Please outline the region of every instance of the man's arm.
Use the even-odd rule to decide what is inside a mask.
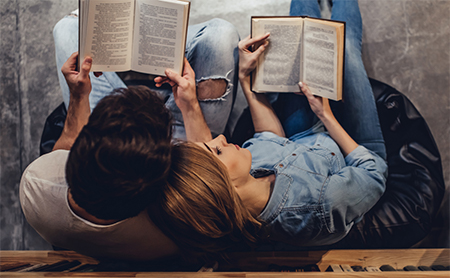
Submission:
[[[186,137],[188,141],[199,142],[207,142],[212,140],[211,131],[207,125],[197,97],[195,78],[195,74],[186,58],[184,59],[184,68],[182,76],[168,69],[165,72],[167,77],[159,77],[155,78],[156,86],[159,87],[164,83],[169,83],[172,87],[175,101],[182,114],[186,132]]]
[[[61,69],[64,76],[69,87],[70,93],[70,98],[67,116],[65,122],[64,128],[60,137],[53,147],[53,151],[60,149],[68,150],[70,149],[82,128],[87,124],[90,114],[89,95],[92,88],[89,76],[89,74],[92,64],[92,58],[86,57],[81,66],[80,72],[76,72],[76,66],[78,55],[78,53],[73,53],[65,63]],[[96,73],[96,76],[100,76],[102,73]]]
[[[247,37],[239,42],[239,79],[250,110],[254,127],[256,132],[270,131],[282,137],[285,137],[284,130],[280,122],[271,105],[264,94],[253,93],[250,88],[250,74],[256,67],[256,62],[267,46],[267,41],[253,52],[248,50],[251,45],[259,43],[265,40],[269,37],[269,33],[260,37],[254,38]]]

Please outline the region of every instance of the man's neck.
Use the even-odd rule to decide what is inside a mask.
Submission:
[[[109,225],[118,222],[118,220],[108,220],[100,219],[90,214],[84,209],[82,208],[74,201],[70,192],[70,190],[68,190],[68,202],[72,211],[80,217],[91,222],[95,224],[104,225]]]

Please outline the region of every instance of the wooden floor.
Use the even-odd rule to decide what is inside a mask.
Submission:
[[[389,264],[397,270],[409,265],[422,266],[442,265],[447,267],[450,263],[450,249],[397,249],[395,250],[340,250],[320,251],[286,252],[230,253],[228,264],[221,264],[215,272],[89,272],[43,272],[0,272],[0,277],[180,277],[292,277],[332,277],[336,276],[343,277],[450,277],[450,271],[404,271],[382,272],[348,272],[342,273],[326,272],[330,265],[348,265],[353,266],[358,265],[364,268],[372,266],[377,268],[383,265]],[[2,268],[11,264],[21,262],[26,262],[32,265],[45,263],[49,264],[64,260],[77,260],[84,264],[98,264],[98,260],[70,251],[1,251],[0,255]],[[272,264],[276,264],[288,267],[301,267],[305,265],[316,264],[321,272],[272,272],[262,271]],[[244,271],[227,271],[231,268],[246,270]]]

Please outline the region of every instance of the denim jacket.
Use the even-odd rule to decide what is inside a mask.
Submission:
[[[359,146],[344,158],[338,146],[334,141],[324,130],[323,124],[319,124],[302,133],[297,134],[288,139],[276,135],[270,132],[259,133],[242,145],[252,152],[252,167],[251,174],[256,177],[274,173],[276,177],[274,187],[268,202],[258,218],[265,223],[268,239],[298,246],[315,246],[332,244],[343,238],[349,231],[378,200],[384,192],[387,173],[387,166],[385,161],[377,155],[363,146]]]

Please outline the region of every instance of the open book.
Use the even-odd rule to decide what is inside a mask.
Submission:
[[[186,40],[190,6],[190,2],[183,0],[79,0],[79,51],[80,63],[85,56],[90,56],[94,59],[91,71],[126,71],[131,70],[148,74],[163,75],[167,67],[181,74],[183,69]]]
[[[255,37],[270,33],[268,47],[258,60],[256,69],[252,76],[252,91],[257,92],[299,92],[298,82],[301,81],[307,84],[313,94],[335,100],[342,99],[344,64],[345,34],[345,22],[327,20],[308,17],[251,17],[251,36]]]

